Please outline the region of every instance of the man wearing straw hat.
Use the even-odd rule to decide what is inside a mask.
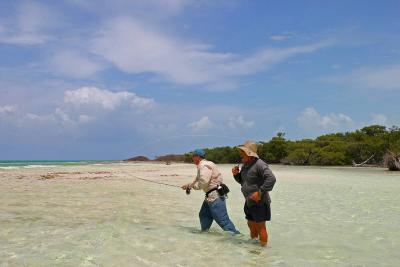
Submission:
[[[214,163],[205,159],[205,152],[201,149],[196,149],[193,153],[192,159],[197,167],[197,175],[195,179],[192,183],[186,184],[180,187],[190,193],[190,189],[199,190],[203,190],[205,193],[205,199],[200,210],[199,215],[200,222],[202,231],[208,231],[213,221],[215,221],[224,231],[228,231],[235,234],[239,234],[239,233],[230,219],[227,212],[225,200],[226,196],[218,190],[223,183],[222,176],[217,167]]]
[[[257,153],[257,145],[251,141],[247,141],[242,145],[238,147],[243,165],[240,171],[239,166],[235,166],[232,170],[232,173],[236,181],[241,184],[241,190],[245,198],[244,210],[250,231],[250,236],[254,239],[258,238],[262,246],[266,245],[268,241],[268,235],[266,227],[266,221],[270,221],[271,217],[271,213],[270,204],[271,200],[268,192],[272,190],[276,180],[275,176],[264,161],[260,159]]]

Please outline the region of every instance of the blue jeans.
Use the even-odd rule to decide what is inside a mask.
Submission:
[[[237,231],[234,225],[230,219],[227,212],[225,200],[225,197],[220,197],[211,203],[209,203],[206,201],[203,202],[201,209],[199,213],[200,222],[202,231],[208,230],[211,226],[214,219],[220,227],[225,231],[229,231],[236,234],[241,232]]]

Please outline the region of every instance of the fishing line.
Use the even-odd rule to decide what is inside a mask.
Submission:
[[[123,172],[125,175],[126,173],[126,175],[139,180],[151,183],[155,183],[156,184],[168,186],[177,188],[181,188],[181,186],[160,182],[155,181],[143,178],[129,174],[125,172]],[[186,188],[186,194],[189,195],[191,191],[191,189],[190,188]]]
[[[143,178],[129,174],[125,172],[122,172],[125,174],[130,177],[140,180],[147,182],[153,183],[161,185],[169,186],[172,187],[181,188],[180,186],[166,183],[155,181]]]

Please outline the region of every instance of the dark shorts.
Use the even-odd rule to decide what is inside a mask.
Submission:
[[[254,205],[250,206],[249,207],[245,201],[244,210],[245,216],[247,220],[259,222],[268,221],[272,220],[271,219],[271,212],[270,203],[258,203]]]

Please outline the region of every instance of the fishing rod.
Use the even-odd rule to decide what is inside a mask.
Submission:
[[[143,178],[129,174],[125,172],[123,173],[133,178],[147,182],[154,183],[156,184],[168,186],[177,188],[181,188],[182,187],[177,185],[161,182],[155,181]],[[187,188],[186,190],[186,194],[189,195],[190,193],[190,188]]]

